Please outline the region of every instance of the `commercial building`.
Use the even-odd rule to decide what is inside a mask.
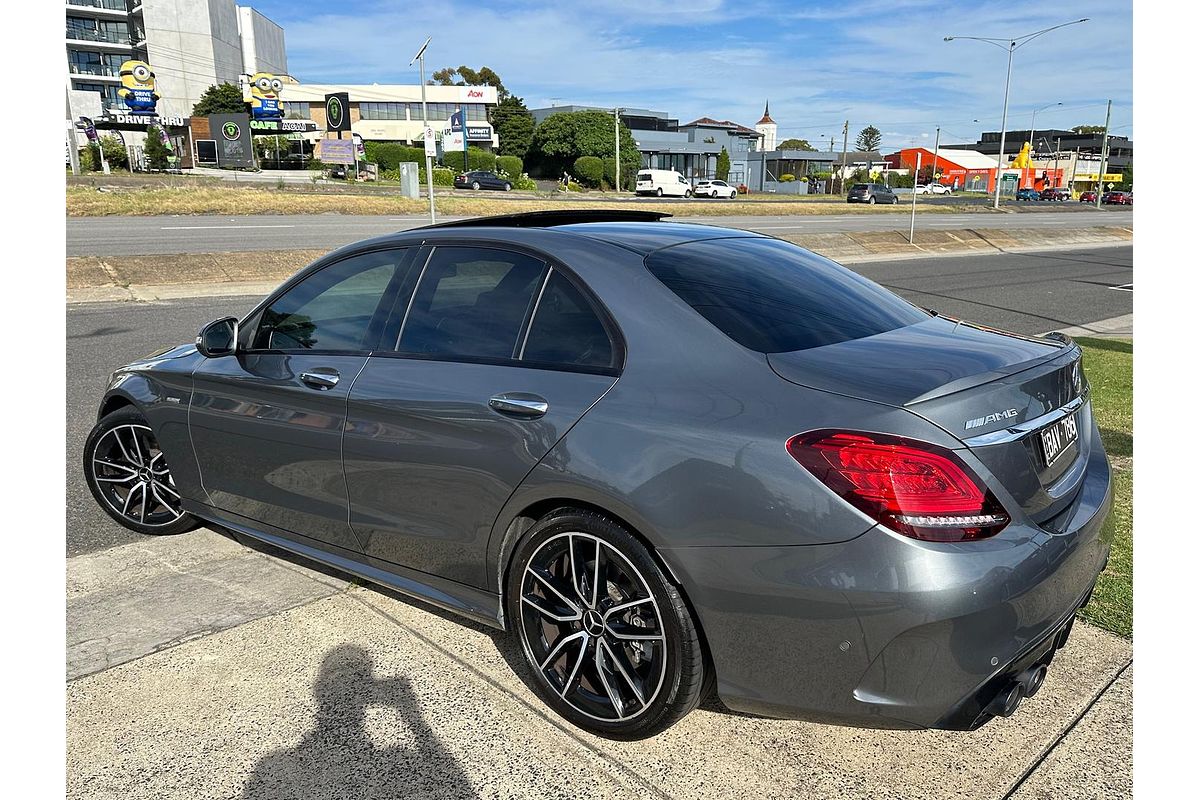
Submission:
[[[1078,133],[1072,130],[1052,129],[1025,129],[1005,132],[1005,155],[1007,164],[1019,153],[1026,142],[1031,143],[1034,158],[1055,153],[1075,153],[1100,157],[1103,144],[1103,133]],[[1132,141],[1128,137],[1111,135],[1108,139],[1109,154],[1108,159],[1109,172],[1120,173],[1133,157]],[[943,144],[939,150],[968,150],[992,156],[993,166],[1000,147],[1000,132],[983,132],[975,144]]]
[[[1021,188],[1042,189],[1064,187],[1076,194],[1096,188],[1100,181],[1101,155],[1063,150],[1036,154],[1025,167],[1013,167],[1009,157],[1002,172],[1002,194],[1010,194]],[[905,148],[886,157],[893,169],[913,169],[920,153],[922,171],[932,166],[936,181],[963,191],[994,192],[997,168],[996,155],[949,146],[935,153],[925,148]],[[1104,188],[1123,179],[1120,171],[1110,164],[1103,177]]]
[[[422,88],[419,84],[407,85],[362,84],[358,85],[294,83],[284,85],[280,96],[286,119],[312,120],[320,130],[326,129],[325,102],[326,95],[344,92],[349,95],[349,115],[352,131],[367,141],[390,141],[418,145],[423,141]],[[452,114],[459,108],[465,113],[466,134],[469,145],[492,149],[498,146],[498,138],[489,121],[489,110],[498,103],[497,88],[490,86],[449,86],[429,85],[424,87],[429,125],[440,134],[447,127]]]
[[[672,169],[692,180],[716,177],[716,160],[723,148],[730,157],[729,183],[740,184],[749,180],[749,155],[764,134],[733,121],[703,117],[681,125],[665,111],[621,107],[620,118],[633,136],[641,156],[641,168]],[[577,105],[564,105],[530,110],[534,120],[539,124],[553,114],[583,111],[601,111],[612,115],[614,108]]]
[[[117,92],[121,87],[120,64],[137,59],[149,64],[154,74],[158,115],[166,117],[186,117],[207,87],[222,82],[238,85],[240,75],[263,71],[286,74],[287,63],[283,29],[251,7],[240,7],[232,0],[66,0],[66,51],[68,78],[68,113],[71,119],[97,115],[96,95],[100,113],[120,113],[126,110]]]

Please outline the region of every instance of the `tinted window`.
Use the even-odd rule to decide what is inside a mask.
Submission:
[[[405,252],[401,249],[366,254],[341,261],[319,271],[290,289],[264,310],[252,344],[253,349],[289,350],[306,349],[355,351],[369,349],[375,344],[367,340],[370,324]]]
[[[455,357],[513,358],[521,331],[546,268],[540,260],[518,253],[490,248],[436,247],[421,278],[403,326],[398,348],[401,352]]]
[[[556,272],[551,275],[539,300],[522,355],[522,360],[573,366],[600,367],[612,367],[613,349],[612,344],[603,324],[592,306],[578,289],[560,273]]]
[[[646,258],[647,268],[677,295],[728,336],[747,348],[766,353],[796,351],[874,335],[923,320],[928,315],[876,284],[828,260],[789,243],[770,239],[739,238],[694,242],[660,250]]]
[[[866,184],[855,184],[851,186],[851,190],[862,190],[868,188]]]

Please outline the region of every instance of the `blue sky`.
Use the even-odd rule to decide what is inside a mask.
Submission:
[[[887,149],[918,143],[932,145],[935,128],[941,124],[943,142],[972,142],[980,131],[999,129],[1007,54],[1002,48],[974,41],[943,42],[944,35],[1014,37],[1085,16],[1089,22],[1047,34],[1016,51],[1010,100],[1009,128],[1028,127],[1033,109],[1062,102],[1037,114],[1037,128],[1104,123],[1104,102],[1113,99],[1113,133],[1132,136],[1132,5],[1127,0],[963,2],[916,0],[794,3],[751,0],[592,0],[585,2],[530,0],[490,3],[449,0],[426,2],[247,0],[285,28],[290,72],[305,83],[417,83],[417,69],[407,63],[426,35],[434,36],[425,60],[430,71],[443,66],[491,66],[529,107],[570,103],[662,109],[684,122],[703,115],[754,125],[767,98],[781,138],[801,137],[824,149],[833,135],[840,149],[842,120],[850,119],[851,136],[870,123],[882,130]]]

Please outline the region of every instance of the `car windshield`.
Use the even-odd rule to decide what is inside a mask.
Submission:
[[[790,352],[867,337],[922,321],[928,314],[865,278],[829,260],[782,240],[746,237],[691,242],[659,250],[646,258],[646,267],[675,294],[731,339],[750,349],[765,353]]]

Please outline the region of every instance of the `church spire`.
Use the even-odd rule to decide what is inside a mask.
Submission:
[[[763,117],[761,118],[757,124],[761,125],[764,124],[775,124],[774,120],[770,117],[769,110],[769,101],[768,99],[765,105]]]

